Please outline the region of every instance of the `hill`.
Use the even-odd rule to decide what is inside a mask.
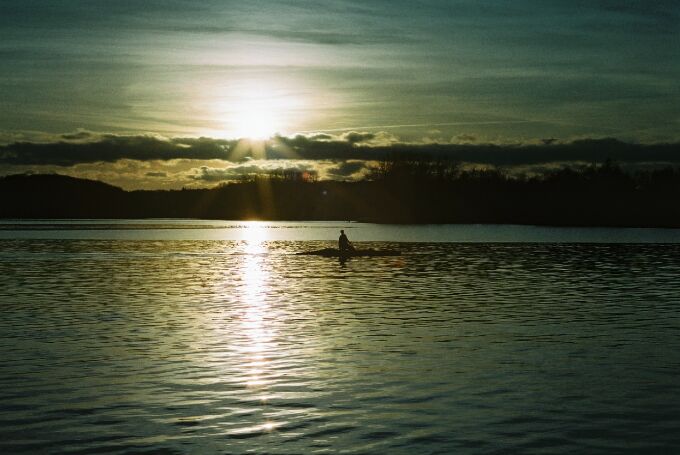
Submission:
[[[321,181],[312,182],[294,178],[259,177],[249,181],[227,184],[210,189],[127,191],[101,182],[58,175],[13,175],[0,178],[0,218],[151,218],[160,217],[225,219],[314,220],[352,220],[394,223],[501,223],[546,225],[680,227],[680,206],[676,203],[680,190],[680,170],[666,169],[630,174],[609,163],[583,170],[563,169],[535,177],[512,178],[497,171],[459,171],[456,165],[449,163],[412,163],[387,164],[367,180],[356,182]]]

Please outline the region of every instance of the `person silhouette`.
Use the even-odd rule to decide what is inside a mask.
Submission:
[[[344,230],[340,230],[341,234],[339,238],[339,249],[340,253],[344,253],[346,252],[353,251],[354,249],[349,241],[347,236],[345,235]]]

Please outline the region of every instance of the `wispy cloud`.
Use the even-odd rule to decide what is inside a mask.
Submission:
[[[390,129],[413,128],[431,128],[443,126],[456,126],[479,125],[508,125],[517,124],[540,123],[544,123],[544,121],[522,120],[499,120],[497,121],[465,121],[451,122],[429,123],[394,124],[392,125],[376,125],[350,126],[338,128],[326,129],[321,129],[305,131],[300,131],[300,133],[305,134],[319,132],[323,133],[328,132],[342,132],[350,130],[367,130]],[[372,134],[370,133],[360,133],[363,134]],[[352,134],[351,132],[347,134]]]
[[[676,141],[680,69],[675,43],[680,39],[680,2],[672,0],[650,2],[606,0],[576,3],[568,0],[495,2],[456,0],[369,2],[354,0],[302,1],[266,0],[251,2],[152,0],[141,2],[6,0],[0,2],[0,60],[0,114],[1,136],[29,130],[56,132],[83,128],[134,134],[151,131],[170,136],[212,134],[229,122],[229,106],[244,100],[226,100],[226,93],[241,79],[262,85],[271,80],[292,82],[300,99],[310,99],[303,110],[286,111],[286,132],[390,130],[413,139],[425,129],[440,128],[447,137],[463,134],[502,138],[598,136],[611,135],[635,141]]]

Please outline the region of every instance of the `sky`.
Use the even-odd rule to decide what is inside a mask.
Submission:
[[[375,0],[279,1],[79,0],[0,0],[0,173],[53,171],[104,179],[127,188],[176,187],[205,184],[200,177],[209,168],[226,179],[243,171],[284,166],[317,170],[323,177],[338,178],[332,168],[359,169],[345,178],[359,178],[366,169],[357,162],[351,167],[342,153],[304,161],[285,139],[301,137],[320,142],[363,147],[411,144],[539,144],[608,138],[639,144],[680,142],[680,5],[677,0],[640,1],[608,0],[485,1],[473,0],[427,1]],[[87,160],[21,159],[21,144],[50,144],[63,151],[63,144],[101,143],[104,150],[112,141],[124,150],[118,159],[96,160],[101,148],[93,147]],[[179,153],[153,158],[131,145],[146,141],[177,144],[201,138],[223,146],[223,155],[211,154],[207,160]],[[236,139],[246,137],[261,141],[272,136],[280,139],[233,159]],[[277,147],[289,149],[272,161],[268,153]]]

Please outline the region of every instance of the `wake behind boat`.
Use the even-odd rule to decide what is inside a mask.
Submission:
[[[378,250],[374,249],[357,249],[341,251],[335,248],[325,248],[323,249],[297,253],[297,255],[308,255],[328,257],[369,257],[392,256],[400,256],[402,251],[389,249]]]

